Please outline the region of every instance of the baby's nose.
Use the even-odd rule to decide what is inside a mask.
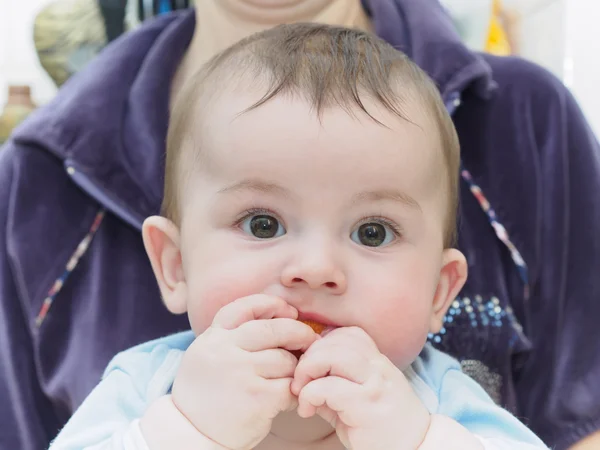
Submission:
[[[326,258],[320,257],[318,258],[314,257],[297,260],[288,265],[283,272],[281,281],[283,285],[290,288],[298,287],[307,287],[314,290],[323,289],[328,291],[333,294],[341,294],[345,292],[347,287],[347,283],[346,276],[342,269],[330,258]]]

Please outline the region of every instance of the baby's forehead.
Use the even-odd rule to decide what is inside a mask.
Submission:
[[[410,179],[421,174],[439,173],[441,151],[435,127],[419,105],[405,105],[405,118],[400,117],[367,98],[364,102],[373,118],[358,109],[352,110],[333,105],[318,115],[307,101],[293,96],[278,96],[253,110],[245,111],[257,94],[250,91],[248,96],[236,95],[224,96],[214,104],[202,127],[196,141],[196,149],[203,153],[202,160],[210,165],[205,166],[210,171],[242,176],[244,171],[266,175],[270,171],[272,175],[285,171],[293,172],[294,167],[303,168],[307,177],[313,172],[317,175],[328,169],[331,175],[356,177],[364,173],[370,176],[381,175],[393,178],[395,174]],[[402,174],[408,166],[413,169],[407,174]]]
[[[269,129],[282,119],[308,128],[318,124],[323,131],[327,131],[327,117],[343,115],[353,120],[355,127],[385,133],[408,124],[415,126],[428,134],[439,134],[440,125],[435,119],[432,106],[419,93],[407,88],[402,94],[403,98],[401,104],[393,109],[361,91],[356,99],[329,98],[320,105],[314,104],[307,93],[295,91],[283,92],[262,103],[265,93],[264,86],[242,83],[238,81],[234,86],[222,87],[194,109],[194,128],[201,136],[208,137],[232,130],[241,123],[251,121],[254,126]],[[259,116],[260,120],[253,120],[254,116]]]

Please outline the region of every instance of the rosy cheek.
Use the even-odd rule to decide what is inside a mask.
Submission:
[[[230,268],[215,267],[204,272],[202,277],[198,277],[188,285],[188,309],[189,319],[193,329],[197,334],[201,333],[211,325],[216,314],[224,307],[237,299],[264,292],[273,281],[271,277],[264,276],[239,268]],[[277,273],[273,271],[268,273]]]
[[[426,328],[422,327],[412,327],[412,329],[407,329],[402,333],[392,334],[388,336],[382,336],[379,340],[378,344],[380,351],[384,354],[397,366],[402,369],[408,367],[418,356],[426,342],[428,332]]]
[[[429,329],[431,309],[431,297],[417,290],[404,289],[397,292],[404,292],[403,296],[386,296],[382,293],[378,301],[373,301],[369,309],[368,320],[364,327],[377,344],[381,352],[401,368],[407,367],[417,357],[426,341]]]
[[[212,323],[216,315],[221,308],[230,302],[226,300],[226,297],[221,297],[207,296],[196,302],[191,302],[188,311],[189,320],[192,328],[196,334],[200,334],[206,330]]]
[[[227,284],[223,283],[214,283],[216,284],[200,286],[197,288],[190,287],[190,295],[188,312],[190,323],[194,331],[199,334],[206,330],[212,323],[217,313],[224,307],[235,300],[244,296],[243,290],[239,288],[241,284],[231,283]]]

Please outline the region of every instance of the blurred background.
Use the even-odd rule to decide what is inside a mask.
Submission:
[[[73,73],[79,70],[108,42],[127,30],[134,28],[146,17],[189,5],[190,1],[178,0],[0,0],[0,116],[7,103],[19,103],[21,115],[51,100],[60,85]],[[600,23],[600,1],[584,0],[441,0],[442,4],[447,8],[465,42],[474,49],[501,54],[515,54],[534,61],[550,70],[574,92],[597,135],[600,135],[600,100],[595,83],[600,79],[600,61],[590,49],[597,47],[594,40],[600,37],[597,28]]]

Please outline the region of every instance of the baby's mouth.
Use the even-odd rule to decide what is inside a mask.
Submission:
[[[327,317],[316,313],[304,311],[299,311],[298,315],[297,320],[309,326],[317,334],[323,336],[333,330],[340,327],[340,325],[334,322]]]
[[[325,324],[313,320],[305,319],[299,319],[299,321],[307,325],[312,328],[315,333],[321,335],[325,330],[333,328],[325,325]]]

